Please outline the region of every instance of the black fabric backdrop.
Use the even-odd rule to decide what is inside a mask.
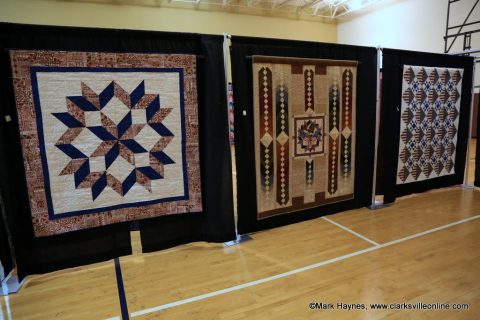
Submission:
[[[452,186],[463,182],[468,135],[471,100],[473,57],[466,57],[388,49],[383,49],[383,72],[381,125],[380,132],[383,144],[381,150],[383,150],[384,168],[383,177],[384,203],[394,202],[396,198],[405,195],[427,191],[431,189]],[[403,68],[404,64],[420,66],[459,68],[464,69],[461,97],[460,117],[459,122],[455,163],[455,174],[418,182],[396,185],[396,181],[400,128],[400,124]]]
[[[211,42],[220,43],[222,37],[143,31],[22,25],[2,23],[0,29],[0,96],[3,103],[1,107],[0,145],[2,149],[0,160],[1,184],[10,230],[12,230],[19,275],[22,278],[29,274],[47,272],[73,266],[106,260],[131,253],[129,223],[122,223],[48,237],[34,238],[27,194],[18,128],[15,116],[15,107],[11,77],[8,49],[18,49],[122,52],[206,54],[202,48],[211,48]],[[163,230],[157,225],[163,219],[159,218],[141,222],[143,248],[154,250],[157,243],[163,241],[173,245],[171,239],[163,234]],[[222,212],[213,214],[213,219],[221,233],[228,239],[234,237],[233,210],[231,206],[225,205]],[[195,227],[191,225],[205,219],[206,212],[198,214],[180,215],[170,219],[179,221],[187,225],[169,225],[174,229],[169,231],[181,238],[183,231],[174,228]],[[217,163],[213,175],[218,174],[225,185],[218,185],[212,192],[222,190],[226,197],[217,201],[227,203],[231,197],[230,172],[227,177],[222,176],[226,170]],[[198,75],[204,79],[208,78],[203,74],[204,65],[220,67],[224,65],[221,60],[211,62],[211,55],[197,60]],[[218,145],[219,141],[205,141],[205,128],[217,129],[210,123],[211,127],[202,125],[200,140],[202,144]],[[223,86],[221,93],[213,92],[200,92],[200,96],[210,96],[211,102],[226,92]],[[202,101],[202,112],[219,110]],[[12,122],[6,122],[4,115],[12,115]],[[223,133],[228,147],[228,132],[226,128]],[[223,220],[217,218],[214,214],[223,215]],[[228,149],[223,150],[222,156],[226,156]],[[211,115],[219,119],[223,114]],[[223,112],[226,118],[226,104]]]
[[[238,230],[241,234],[280,226],[318,217],[336,212],[357,208],[369,205],[371,201],[375,128],[376,80],[376,48],[309,42],[243,37],[234,36],[232,40],[231,56],[232,60],[233,84],[235,103],[235,128],[237,179],[238,211]],[[356,115],[355,184],[354,199],[288,214],[257,220],[254,141],[252,77],[252,55],[259,55],[344,60],[358,60]],[[245,110],[247,115],[242,115]]]
[[[179,215],[173,215],[139,221],[143,252],[149,252],[193,241],[200,241],[223,242],[235,239],[235,233],[233,203],[231,158],[229,139],[228,116],[225,77],[223,62],[223,36],[203,36],[178,34],[171,38],[155,42],[151,49],[165,53],[190,53],[203,56],[197,63],[198,104],[199,108],[199,134],[203,207],[204,212]]]
[[[2,195],[0,194],[0,261],[4,270],[5,277],[12,269],[12,257],[9,244],[7,231],[3,222],[4,207],[2,199]],[[1,153],[1,149],[0,147],[0,155]],[[1,193],[1,189],[0,192]]]

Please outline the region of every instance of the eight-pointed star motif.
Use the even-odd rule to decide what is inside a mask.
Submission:
[[[113,81],[98,94],[85,84],[81,83],[82,96],[67,96],[66,103],[68,112],[52,113],[55,117],[69,128],[54,145],[72,159],[65,167],[59,175],[74,175],[75,188],[91,188],[93,201],[97,198],[107,185],[124,197],[136,182],[151,192],[151,180],[164,179],[164,166],[175,163],[163,150],[175,136],[162,122],[172,110],[172,108],[161,108],[159,94],[145,94],[145,82],[143,81],[129,94],[117,82]],[[96,136],[101,142],[91,154],[86,154],[76,147],[74,141],[84,130],[88,130]],[[148,151],[135,139],[146,125],[158,133],[159,137],[155,144]],[[132,169],[124,179],[120,179],[109,169],[119,156],[130,164]],[[91,171],[91,157],[104,157],[104,170]],[[144,123],[133,123],[132,110],[143,110],[145,115]],[[136,155],[148,156],[149,161],[148,165],[135,163]],[[100,119],[98,123],[87,121],[87,113],[96,115]],[[122,114],[120,108],[125,109],[125,115],[118,121],[111,120],[114,115]]]

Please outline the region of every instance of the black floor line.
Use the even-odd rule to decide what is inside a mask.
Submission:
[[[119,260],[119,258],[115,258],[114,260],[115,264],[115,268],[117,283],[119,299],[121,308],[122,320],[130,320],[129,315],[127,303],[125,293],[122,275],[121,268]]]

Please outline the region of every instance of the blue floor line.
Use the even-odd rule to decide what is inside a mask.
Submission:
[[[119,258],[115,258],[114,260],[115,264],[115,268],[117,283],[119,299],[121,308],[122,320],[129,320],[129,315],[127,303],[125,293],[122,275],[121,268],[119,260]]]

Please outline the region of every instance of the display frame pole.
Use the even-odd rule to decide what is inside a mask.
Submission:
[[[380,125],[381,98],[381,66],[383,55],[383,50],[381,46],[377,46],[377,68],[376,73],[377,77],[376,86],[376,110],[375,133],[374,159],[373,170],[373,175],[371,199],[371,205],[367,207],[371,210],[375,210],[387,207],[382,201],[376,201],[376,183],[377,175],[378,153],[378,149]]]
[[[5,277],[1,282],[1,288],[0,295],[5,296],[13,293],[17,293],[22,287],[26,279],[26,277],[20,282],[16,272],[17,266],[14,246],[13,244],[12,235],[10,230],[2,196],[0,191],[0,208],[2,219],[7,237],[9,247],[11,256],[12,264],[12,270]]]
[[[230,53],[229,49],[230,45],[229,46],[229,41],[231,37],[228,33],[224,32],[223,35],[224,39],[223,44],[223,54],[225,85],[226,98],[227,118],[227,132],[229,135],[229,111],[228,82],[230,71],[228,62]],[[228,242],[224,242],[224,247],[230,247],[238,244],[252,239],[248,234],[240,235],[238,232],[238,209],[237,214],[234,218],[235,231],[236,239]],[[234,167],[233,154],[230,158],[232,170],[232,183],[233,181],[233,171]]]
[[[474,58],[473,63],[473,67],[471,95],[470,110],[469,121],[468,138],[467,142],[466,161],[464,175],[464,179],[462,187],[466,189],[473,189],[475,186],[468,183],[468,177],[470,166],[470,158],[472,135],[473,121],[474,101],[476,74],[476,62]]]

